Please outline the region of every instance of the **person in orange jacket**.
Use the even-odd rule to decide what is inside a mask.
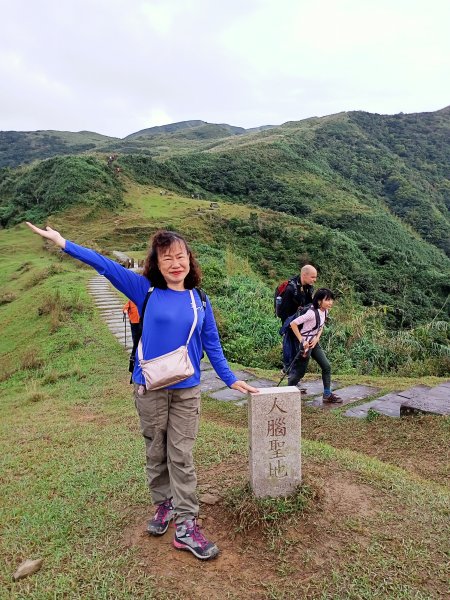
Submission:
[[[128,315],[129,320],[131,329],[131,333],[133,342],[133,347],[132,351],[131,356],[134,357],[139,340],[140,329],[139,325],[140,321],[140,316],[136,305],[129,299],[124,305],[122,310],[123,310],[124,315]]]

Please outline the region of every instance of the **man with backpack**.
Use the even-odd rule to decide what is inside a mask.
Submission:
[[[317,270],[311,265],[306,265],[301,268],[300,274],[286,282],[279,285],[276,292],[276,313],[283,323],[289,317],[302,308],[312,303],[312,299],[314,291],[313,285],[317,279]]]
[[[304,265],[301,269],[299,275],[279,285],[275,292],[275,308],[276,314],[281,320],[283,325],[288,318],[294,315],[300,315],[303,309],[313,304],[314,284],[317,279],[317,270],[311,265]],[[342,400],[329,389],[331,373],[331,366],[322,348],[317,340],[308,357],[312,357],[318,364],[322,372],[322,379],[324,383],[324,401],[329,402],[338,403]],[[297,341],[292,331],[290,326],[281,328],[282,335],[288,336],[288,344],[283,344],[283,346],[291,346],[291,348],[297,348]],[[299,366],[299,360],[283,364],[285,372],[292,370],[292,378],[288,372],[290,382],[293,378],[294,374]],[[301,380],[297,380],[297,384],[302,394],[306,393],[307,389],[301,386]]]

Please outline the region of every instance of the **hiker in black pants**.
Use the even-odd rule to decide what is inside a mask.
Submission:
[[[280,318],[283,324],[286,319],[309,304],[312,304],[314,289],[313,285],[317,279],[317,271],[313,265],[304,265],[301,269],[299,275],[291,280],[285,290],[279,310]],[[311,350],[310,357],[316,361],[322,372],[322,379],[324,383],[324,389],[329,387],[328,383],[331,376],[331,366],[323,350],[318,342]],[[301,378],[304,374],[304,371],[300,378],[298,378],[295,385],[297,384],[302,394],[305,394],[307,390],[301,384]],[[285,371],[289,365],[284,365]]]
[[[299,351],[298,356],[292,365],[289,372],[288,385],[296,385],[304,375],[306,371],[310,356],[314,356],[322,370],[322,378],[324,387],[323,398],[323,403],[339,403],[343,400],[331,391],[331,366],[322,348],[320,347],[319,342],[328,312],[332,308],[334,301],[334,294],[328,288],[321,288],[315,293],[311,308],[301,315],[291,321],[290,326],[299,344]]]

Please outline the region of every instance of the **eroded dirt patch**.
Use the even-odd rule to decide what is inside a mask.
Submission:
[[[335,568],[340,560],[347,560],[345,548],[350,541],[365,546],[370,535],[369,524],[376,515],[383,500],[381,494],[353,479],[348,472],[338,470],[329,464],[325,465],[309,461],[304,474],[305,483],[315,490],[316,499],[307,511],[285,522],[282,536],[265,535],[258,526],[245,533],[236,531],[236,523],[224,499],[228,487],[242,485],[247,477],[242,472],[241,460],[234,458],[209,469],[199,469],[199,490],[213,492],[223,498],[214,506],[202,505],[200,513],[205,534],[217,543],[221,551],[219,557],[213,561],[201,562],[188,552],[175,550],[172,545],[173,527],[161,538],[150,537],[146,532],[146,524],[152,510],[136,509],[129,514],[129,526],[124,533],[123,542],[126,547],[133,547],[138,551],[140,567],[159,581],[165,590],[173,589],[173,596],[194,599],[207,597],[215,599],[232,598],[246,599],[270,598],[271,591],[291,585],[294,580],[299,584],[308,582]]]

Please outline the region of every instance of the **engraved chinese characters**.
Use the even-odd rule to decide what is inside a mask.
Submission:
[[[282,388],[260,388],[259,394],[250,394],[248,403],[249,417],[249,443],[250,481],[253,492],[257,497],[272,496],[286,496],[293,492],[301,482],[301,397],[298,388],[291,386]]]

